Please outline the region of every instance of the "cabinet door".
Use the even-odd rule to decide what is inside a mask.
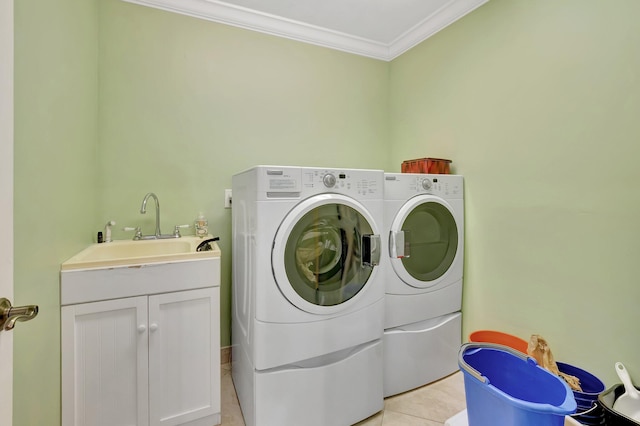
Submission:
[[[61,320],[62,346],[62,426],[112,426],[116,425],[143,426],[148,425],[148,392],[147,297],[135,297],[107,301],[66,306],[62,308]]]
[[[149,349],[150,425],[155,426],[179,425],[208,416],[212,416],[220,412],[220,391],[219,318],[219,287],[149,296]]]

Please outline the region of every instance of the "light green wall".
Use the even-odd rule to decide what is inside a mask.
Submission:
[[[27,323],[19,323],[14,331],[14,426],[59,425],[60,411],[59,263],[88,244],[97,212],[96,152],[98,99],[97,86],[97,8],[94,2],[83,0],[58,0],[52,3],[33,0],[15,1],[15,76],[14,233],[15,305],[36,304],[41,308],[37,318]]]
[[[99,223],[113,218],[119,225],[142,226],[145,233],[153,231],[154,214],[139,215],[140,204],[146,192],[156,192],[160,201],[163,233],[171,231],[174,225],[192,223],[200,211],[209,219],[210,232],[221,237],[220,246],[223,252],[221,341],[223,346],[230,345],[231,211],[223,208],[224,188],[231,188],[231,175],[257,164],[287,164],[350,167],[385,168],[388,136],[388,63],[131,4],[116,0],[102,0],[100,4],[100,66]],[[119,230],[114,233],[114,238],[131,238]]]
[[[638,326],[640,319],[640,281],[635,267],[640,255],[640,192],[636,186],[640,178],[640,78],[640,33],[637,22],[640,2],[629,0],[611,2],[576,0],[494,0],[391,63],[391,143],[388,149],[397,170],[402,159],[430,156],[453,158],[454,171],[466,176],[466,262],[463,312],[465,335],[476,329],[498,329],[527,338],[535,332],[547,338],[557,359],[591,370],[609,385],[618,382],[612,364],[622,360],[635,378],[640,378]]]

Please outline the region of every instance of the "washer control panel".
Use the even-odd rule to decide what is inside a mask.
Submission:
[[[302,168],[302,186],[303,192],[314,193],[328,192],[335,193],[339,193],[355,197],[376,198],[382,198],[382,174],[380,171],[348,169],[343,170]]]
[[[330,169],[306,167],[284,166],[256,166],[259,171],[258,180],[258,191],[264,193],[267,198],[302,198],[325,193],[334,193],[341,194],[358,199],[383,199],[384,175],[383,170],[361,169]]]

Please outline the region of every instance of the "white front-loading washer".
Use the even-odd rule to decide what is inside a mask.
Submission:
[[[437,380],[457,370],[457,355],[461,341],[461,316],[464,246],[464,210],[463,177],[458,175],[442,175],[386,173],[384,180],[384,221],[383,234],[386,240],[381,265],[385,278],[384,385],[384,397],[394,395]]]
[[[355,423],[381,410],[383,406],[382,373],[383,369],[382,346],[384,303],[384,284],[378,264],[381,253],[380,231],[383,220],[383,171],[367,170],[274,166],[258,166],[233,176],[232,183],[233,204],[232,221],[233,256],[232,321],[232,374],[246,425],[347,425]]]

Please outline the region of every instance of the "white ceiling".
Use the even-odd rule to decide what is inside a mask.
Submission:
[[[391,60],[483,4],[489,0],[224,0],[123,0],[130,2],[292,39],[383,60]]]

